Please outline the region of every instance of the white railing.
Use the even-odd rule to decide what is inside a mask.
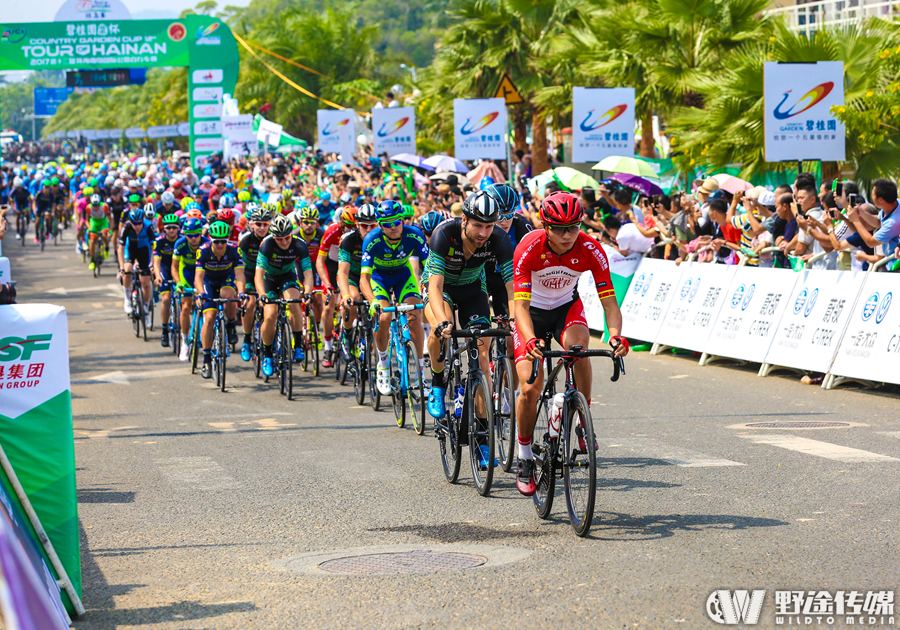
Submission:
[[[818,1],[776,8],[766,11],[768,15],[785,17],[791,29],[810,35],[821,29],[852,25],[867,18],[878,17],[889,20],[900,16],[900,0],[818,0]]]

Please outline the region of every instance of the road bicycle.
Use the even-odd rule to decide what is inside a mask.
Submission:
[[[439,443],[442,465],[447,479],[451,484],[457,481],[461,465],[462,446],[468,445],[474,483],[479,494],[486,496],[490,493],[495,465],[499,463],[495,458],[495,437],[493,396],[488,377],[479,367],[479,348],[485,338],[505,338],[511,334],[508,329],[470,328],[466,329],[454,329],[451,333],[451,340],[466,339],[465,345],[449,344],[442,337],[438,362],[444,362],[448,380],[447,391],[452,393],[453,399],[447,406],[444,418],[435,420],[435,433]],[[462,356],[466,356],[467,370],[463,375]]]
[[[344,356],[344,368],[340,383],[344,385],[349,376],[353,376],[354,386],[354,391],[357,404],[361,405],[365,403],[366,384],[368,379],[368,358],[372,350],[369,341],[371,333],[371,322],[368,315],[368,302],[364,300],[357,300],[352,303],[357,309],[357,317],[349,331],[346,344],[341,343],[338,352]],[[349,308],[344,315],[345,321],[349,320]]]
[[[263,356],[261,336],[260,332],[263,320],[264,309],[261,300],[262,296],[257,296],[256,306],[254,310],[254,316],[251,328],[250,342],[251,348],[251,360],[253,363],[254,376],[259,379],[261,375],[261,368]]]
[[[320,359],[319,354],[322,342],[312,305],[312,299],[303,302],[302,309],[305,325],[302,334],[304,353],[304,359],[300,362],[304,372],[308,370],[310,362],[312,362],[314,375],[319,376]],[[313,289],[307,294],[311,297],[315,295],[322,295],[326,292],[320,289]],[[332,296],[328,294],[325,299],[325,305],[329,304]]]
[[[577,535],[584,538],[591,528],[595,504],[597,479],[595,434],[590,410],[584,395],[576,389],[574,371],[576,361],[590,357],[607,357],[613,360],[613,374],[610,381],[616,382],[625,371],[622,357],[616,358],[611,350],[583,350],[583,346],[575,345],[568,350],[543,352],[547,377],[539,401],[532,448],[535,456],[535,479],[537,490],[533,498],[538,517],[548,519],[553,504],[556,477],[562,474],[569,519]],[[559,373],[565,370],[564,401],[561,407],[559,421],[550,426],[551,404],[556,395],[556,383]],[[528,383],[536,381],[542,359],[535,359]],[[552,360],[557,358],[559,362],[552,368]],[[549,348],[550,338],[547,338],[544,347]]]
[[[515,371],[508,355],[507,336],[492,338],[489,355],[492,372],[492,381],[497,453],[501,468],[505,472],[510,472],[515,461],[517,439],[515,411]],[[506,315],[490,319],[502,329],[509,329],[510,319]]]
[[[273,349],[273,363],[274,373],[278,376],[280,393],[287,396],[288,400],[292,400],[293,390],[293,333],[288,315],[289,304],[303,304],[307,303],[307,298],[289,299],[280,298],[274,299],[264,298],[260,296],[260,304],[276,304],[278,308]],[[265,377],[267,383],[269,377]]]
[[[130,297],[132,309],[131,316],[134,331],[136,337],[140,337],[143,330],[143,340],[147,342],[147,329],[145,315],[144,298],[139,265],[135,262],[132,266],[131,277],[131,286]]]
[[[243,303],[243,299],[235,298],[210,298],[201,296],[201,298],[216,305],[216,312],[214,322],[214,336],[211,351],[212,363],[216,384],[224,393],[226,380],[227,361],[230,351],[226,326],[228,321],[224,312],[224,305],[230,303]]]
[[[170,339],[170,346],[175,356],[179,356],[182,340],[182,336],[180,324],[180,320],[182,308],[182,300],[184,295],[192,295],[193,291],[187,288],[180,290],[174,288],[175,283],[173,281],[172,302],[169,325]]]
[[[384,307],[382,312],[394,314],[390,323],[390,336],[388,349],[390,370],[390,383],[392,404],[398,427],[404,428],[408,413],[412,420],[417,435],[424,434],[426,404],[423,381],[415,346],[411,337],[407,313],[416,310],[424,310],[424,304],[400,304],[396,306]],[[378,320],[375,320],[375,332],[378,328]]]

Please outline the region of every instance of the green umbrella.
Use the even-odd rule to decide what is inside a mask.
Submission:
[[[596,190],[599,186],[599,182],[590,176],[574,169],[567,167],[559,167],[544,172],[529,181],[529,188],[533,190],[540,190],[552,181],[556,181],[564,190],[568,189],[568,191],[579,190],[585,187],[592,187]]]
[[[593,166],[591,170],[597,170],[615,173],[627,174],[658,179],[658,175],[649,164],[639,159],[633,157],[615,156],[609,156]]]

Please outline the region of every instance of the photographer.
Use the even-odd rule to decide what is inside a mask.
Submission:
[[[872,203],[879,211],[878,215],[879,227],[871,231],[856,208],[851,208],[847,214],[847,218],[864,243],[875,250],[879,254],[890,255],[900,244],[900,212],[898,212],[898,190],[896,184],[887,179],[876,179],[872,187]]]

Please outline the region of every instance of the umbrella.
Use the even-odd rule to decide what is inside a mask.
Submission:
[[[732,194],[753,188],[752,184],[740,178],[726,174],[720,174],[712,176],[719,184],[720,189],[724,190]]]
[[[648,163],[636,158],[620,156],[610,156],[594,165],[591,169],[618,173],[627,174],[658,179],[658,175],[653,170]]]
[[[336,161],[325,164],[325,168],[326,172],[329,176],[332,176],[343,168],[344,164],[342,161]]]
[[[406,153],[401,153],[390,157],[391,161],[397,162],[415,167],[420,167],[429,170],[433,170],[433,167],[425,163],[424,159],[418,155]]]
[[[423,163],[436,169],[444,169],[458,173],[467,173],[469,170],[467,166],[462,162],[453,157],[445,155],[435,155],[426,159]]]
[[[414,185],[416,189],[418,189],[430,183],[428,178],[425,177],[417,172],[414,172],[413,176],[414,180]]]
[[[447,171],[443,171],[429,177],[431,180],[436,181],[445,182],[450,175],[455,176],[457,180],[459,186],[464,186],[472,183],[467,177],[461,174],[453,173]]]
[[[574,169],[567,167],[560,167],[546,171],[529,180],[529,188],[533,191],[538,191],[542,189],[550,182],[556,181],[571,190],[578,190],[588,187],[599,188],[599,182],[592,177]]]
[[[483,177],[490,177],[497,183],[501,183],[507,180],[498,166],[492,162],[488,161],[484,161],[475,168],[467,173],[466,177],[472,182],[479,183]]]
[[[616,173],[610,179],[618,182],[626,187],[637,191],[645,196],[660,195],[663,193],[662,189],[657,185],[641,177],[626,174]]]

